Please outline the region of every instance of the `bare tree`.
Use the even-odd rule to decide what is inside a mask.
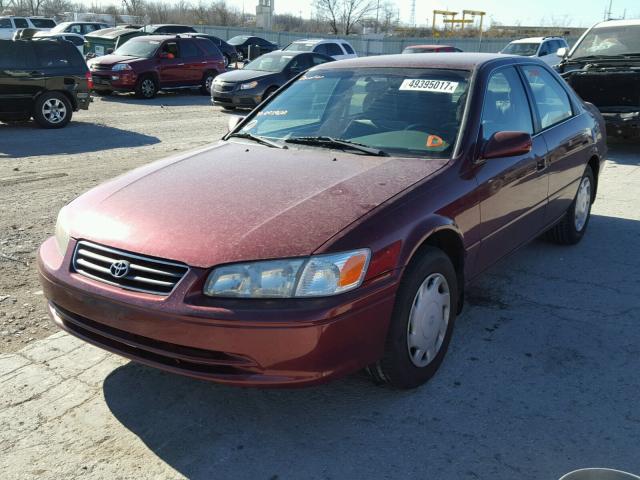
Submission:
[[[314,5],[319,17],[328,21],[330,27],[333,34],[339,34],[339,4],[347,0],[315,0]]]
[[[325,18],[334,34],[343,33],[346,35],[353,33],[355,25],[361,22],[364,17],[376,9],[376,3],[372,0],[315,0],[315,6],[318,13],[321,17]]]

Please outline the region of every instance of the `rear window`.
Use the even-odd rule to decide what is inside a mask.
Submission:
[[[35,28],[52,28],[56,26],[56,24],[53,20],[49,19],[33,18],[31,18],[31,21]]]
[[[0,18],[0,28],[7,28],[11,29],[12,27],[11,21],[7,18]]]
[[[345,50],[348,54],[352,54],[356,53],[354,51],[349,44],[345,43],[342,43],[342,45]]]
[[[42,68],[61,68],[75,66],[79,66],[82,59],[74,46],[68,44],[60,43],[53,41],[40,41],[33,44],[36,54],[38,65]]]
[[[326,43],[327,53],[329,56],[344,55],[344,53],[340,47],[335,43],[328,43],[327,45]]]
[[[16,28],[28,28],[29,26],[27,20],[23,18],[14,18],[14,21]]]

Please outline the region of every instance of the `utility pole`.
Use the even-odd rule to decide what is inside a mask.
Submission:
[[[380,0],[377,0],[376,13],[375,32],[377,35],[378,31],[379,21],[379,16]]]
[[[412,0],[411,4],[410,17],[410,25],[413,27],[417,26],[416,25],[416,0]]]

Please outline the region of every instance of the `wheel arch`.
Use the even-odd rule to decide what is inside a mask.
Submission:
[[[453,220],[442,217],[438,217],[433,219],[426,225],[412,235],[413,240],[411,241],[412,247],[405,255],[403,271],[414,261],[419,258],[424,251],[430,247],[435,247],[443,251],[450,259],[456,272],[458,288],[458,314],[462,309],[464,298],[465,274],[464,276],[466,255],[463,236],[458,227]]]
[[[593,155],[588,162],[588,166],[590,166],[594,177],[594,188],[592,196],[592,202],[595,201],[599,180],[599,175],[601,168],[601,160],[597,155]]]

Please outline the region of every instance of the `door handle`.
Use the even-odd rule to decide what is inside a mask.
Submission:
[[[44,75],[44,73],[39,71],[33,71],[29,73],[30,76],[35,77],[43,77]]]
[[[180,64],[177,64],[177,66],[183,66],[186,64],[182,63],[178,63]]]

